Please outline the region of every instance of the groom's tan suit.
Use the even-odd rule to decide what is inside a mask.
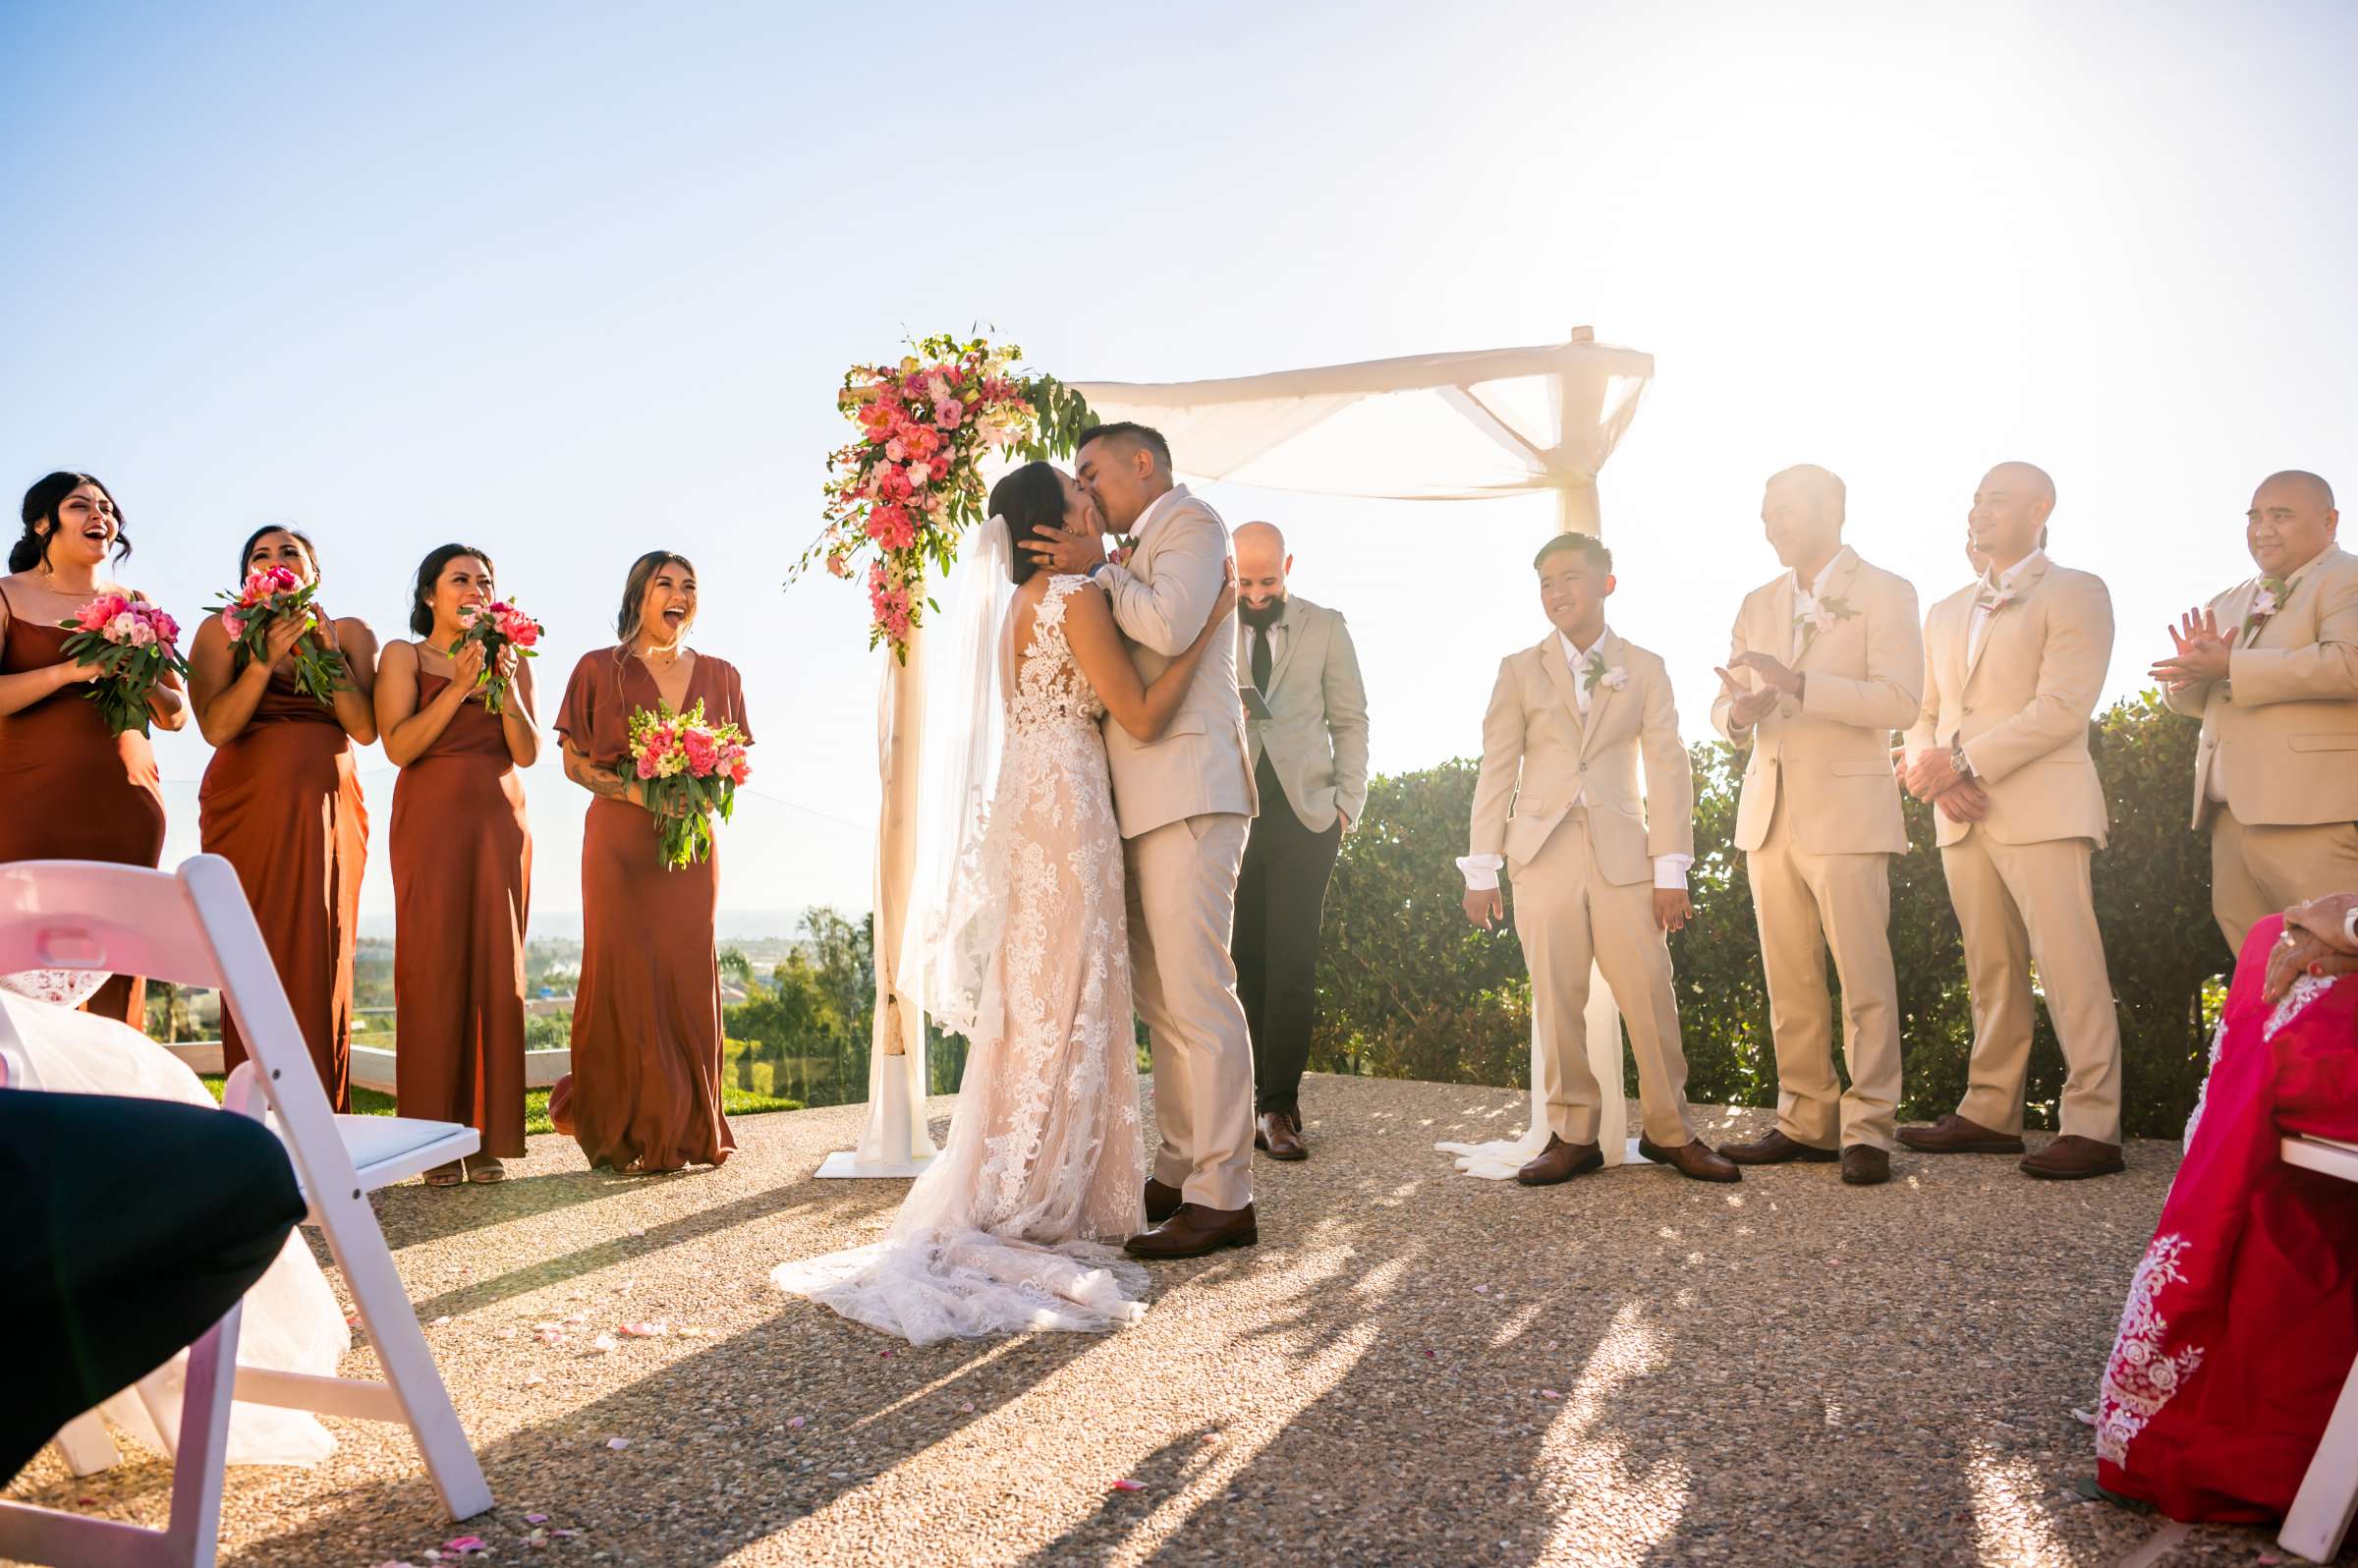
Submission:
[[[1109,718],[1103,725],[1119,827],[1125,841],[1126,887],[1135,1004],[1150,1033],[1160,1142],[1153,1175],[1193,1204],[1233,1211],[1251,1202],[1254,1059],[1230,949],[1236,886],[1249,824],[1257,809],[1236,677],[1236,639],[1232,626],[1213,637],[1178,710],[1156,742],[1139,742]],[[1143,681],[1151,683],[1200,635],[1222,586],[1230,550],[1227,529],[1210,507],[1177,485],[1141,515],[1130,559],[1096,570]]]
[[[2239,951],[2252,924],[2294,903],[2358,887],[2358,556],[2331,545],[2289,576],[2289,590],[2279,611],[2247,631],[2261,580],[2252,579],[2210,601],[2222,633],[2233,643],[2227,680],[2165,694],[2169,707],[2203,721],[2196,765],[2193,826],[2212,833],[2214,914],[2230,947]]]
[[[2091,574],[2054,565],[2036,551],[2007,576],[1974,584],[1937,603],[1927,616],[1925,687],[1921,716],[1907,737],[1910,754],[1961,745],[1973,777],[1990,800],[1985,819],[1967,824],[1935,810],[1943,868],[1961,928],[1975,1028],[1967,1092],[1957,1114],[1991,1131],[2019,1136],[2034,1019],[2033,962],[2069,1070],[2060,1106],[2061,1132],[2114,1146],[2120,1142],[2121,1058],[2117,1014],[2091,891],[2091,855],[2105,844],[2108,812],[2088,741],[2088,724],[2101,698],[2113,643],[2113,616],[2105,584]]]
[[[1805,677],[1801,698],[1785,698],[1748,732],[1731,729],[1726,694],[1712,704],[1712,726],[1734,745],[1751,747],[1740,795],[1734,846],[1745,853],[1763,951],[1779,1083],[1778,1129],[1797,1143],[1824,1149],[1860,1145],[1890,1150],[1901,1077],[1896,980],[1889,946],[1889,859],[1907,849],[1898,787],[1890,763],[1890,736],[1916,722],[1920,710],[1923,647],[1915,591],[1905,580],[1868,564],[1844,545],[1811,588],[1825,617],[1813,635],[1795,623],[1800,591],[1791,571],[1748,594],[1735,621],[1730,668],[1752,688],[1764,683],[1732,662],[1750,650],[1767,653]],[[1824,970],[1828,945],[1840,978],[1851,1088],[1842,1093],[1832,1063],[1832,1012]]]
[[[1572,667],[1560,632],[1503,660],[1485,719],[1483,762],[1472,809],[1468,863],[1504,861],[1513,885],[1513,915],[1532,980],[1540,1091],[1552,1132],[1572,1145],[1596,1143],[1602,1092],[1621,1093],[1621,1085],[1600,1086],[1588,1061],[1584,1019],[1594,962],[1623,1012],[1639,1075],[1645,1136],[1665,1148],[1688,1144],[1694,1136],[1684,1094],[1686,1073],[1667,945],[1653,909],[1656,857],[1677,858],[1676,886],[1693,852],[1693,780],[1666,672],[1659,656],[1622,641],[1607,629],[1594,650],[1601,661],[1595,681]]]

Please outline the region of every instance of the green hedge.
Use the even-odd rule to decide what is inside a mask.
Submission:
[[[1360,828],[1346,838],[1326,904],[1313,1065],[1326,1071],[1527,1087],[1530,989],[1515,937],[1475,931],[1463,918],[1455,857],[1462,852],[1478,765],[1462,758],[1423,771],[1376,779]],[[2217,979],[2232,961],[2209,914],[2208,841],[2187,828],[2196,726],[2168,712],[2151,694],[2116,703],[2092,724],[2092,740],[2111,809],[2111,844],[2095,859],[2095,894],[2120,1015],[2125,1062],[2124,1125],[2131,1136],[2177,1137],[2201,1084]],[[1750,888],[1731,843],[1742,756],[1713,742],[1695,747],[1698,861],[1690,876],[1696,919],[1672,940],[1692,1098],[1702,1102],[1772,1106],[1776,1077]],[[1954,1108],[1964,1090],[1972,1031],[1960,945],[1927,808],[1907,801],[1911,851],[1893,868],[1892,945],[1899,981],[1905,1066],[1904,1118],[1925,1120]],[[2032,1125],[2051,1127],[2063,1067],[2044,1006],[2039,1008],[2028,1093]]]

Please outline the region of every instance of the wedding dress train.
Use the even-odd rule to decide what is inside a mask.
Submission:
[[[915,1344],[1030,1330],[1110,1330],[1141,1318],[1146,1274],[1112,1246],[1143,1230],[1144,1147],[1141,1130],[1121,852],[1099,721],[1104,709],[1076,664],[1062,626],[1067,599],[1087,579],[1057,577],[1037,608],[1031,643],[1013,677],[1003,753],[976,862],[960,870],[969,894],[988,902],[989,942],[975,949],[974,1018],[946,1021],[969,1036],[969,1052],[946,1148],[915,1183],[883,1242],[783,1265],[770,1276],[779,1287]]]

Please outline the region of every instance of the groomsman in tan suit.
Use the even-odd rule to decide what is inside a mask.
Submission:
[[[1621,1085],[1599,1085],[1588,1061],[1585,1021],[1592,967],[1600,972],[1623,1011],[1640,1080],[1644,1156],[1694,1179],[1729,1183],[1741,1173],[1695,1136],[1684,1092],[1686,1072],[1665,931],[1682,927],[1692,913],[1684,878],[1693,859],[1693,781],[1666,671],[1658,655],[1621,641],[1604,623],[1604,600],[1614,589],[1610,551],[1594,536],[1568,532],[1549,541],[1535,558],[1544,608],[1553,629],[1537,646],[1504,659],[1484,723],[1484,756],[1472,811],[1469,855],[1460,861],[1468,919],[1488,929],[1501,917],[1498,870],[1509,869],[1515,885],[1514,921],[1531,974],[1539,1068],[1550,1133],[1546,1148],[1517,1173],[1524,1186],[1555,1185],[1602,1165],[1598,1123],[1604,1093],[1620,1094]]]
[[[1733,745],[1751,747],[1739,802],[1735,846],[1745,852],[1762,943],[1779,1083],[1778,1127],[1761,1140],[1720,1150],[1741,1164],[1839,1160],[1844,1183],[1868,1186],[1887,1181],[1901,1077],[1896,978],[1889,946],[1889,859],[1907,849],[1899,796],[1890,761],[1891,737],[1919,717],[1924,659],[1915,592],[1906,581],[1867,563],[1842,541],[1846,497],[1841,479],[1820,467],[1802,464],[1768,479],[1762,514],[1769,543],[1788,570],[1747,596],[1736,619],[1731,655],[1712,713],[1715,729]],[[1832,1012],[1824,970],[1829,944],[1840,980],[1850,1090],[1842,1092],[1832,1063]]]
[[[2202,720],[2195,778],[2194,827],[2212,831],[2214,914],[2230,948],[2239,951],[2252,924],[2290,905],[2358,886],[2358,559],[2337,546],[2338,516],[2330,486],[2314,474],[2287,470],[2262,482],[2247,513],[2246,542],[2261,575],[2223,592],[2172,630],[2175,655],[2152,667],[2173,710]]]
[[[2050,476],[2033,465],[2007,462],[1984,476],[1970,511],[1973,547],[1985,560],[1980,580],[1937,603],[1927,616],[1923,712],[1907,739],[1909,791],[1934,805],[1944,873],[1961,928],[1975,1026],[1967,1093],[1955,1113],[1897,1134],[1905,1146],[1923,1152],[2022,1152],[2023,1101],[2034,1021],[2033,962],[2069,1069],[2061,1099],[2061,1136],[2020,1167],[2035,1178],[2073,1179],[2120,1172],[2121,1057],[2117,1014],[2091,891],[2091,855],[2105,843],[2108,813],[2087,736],[2112,652],[2113,619],[2108,593],[2099,577],[2053,564],[2041,545],[2055,497]]]
[[[1324,898],[1342,839],[1364,809],[1368,787],[1368,702],[1355,649],[1342,614],[1288,591],[1292,560],[1277,527],[1257,521],[1236,529],[1232,541],[1237,563],[1240,694],[1246,701],[1249,756],[1261,808],[1248,838],[1238,884],[1233,952],[1253,1044],[1256,1103],[1255,1147],[1285,1162],[1308,1157],[1298,1097],[1316,1017],[1316,979]]]
[[[1186,1258],[1258,1242],[1252,1195],[1252,1048],[1230,950],[1239,868],[1256,799],[1246,749],[1232,634],[1214,637],[1177,712],[1155,742],[1140,742],[1109,722],[1104,737],[1124,856],[1135,1007],[1150,1031],[1160,1145],[1143,1198],[1151,1228],[1126,1243],[1128,1253],[1146,1259]],[[1025,546],[1053,571],[1086,573],[1103,588],[1143,680],[1151,683],[1199,635],[1230,570],[1229,534],[1215,511],[1173,480],[1168,443],[1150,426],[1118,423],[1084,430],[1076,457],[1077,476],[1111,531],[1134,534],[1138,543],[1121,564],[1109,562],[1097,538],[1028,539]]]

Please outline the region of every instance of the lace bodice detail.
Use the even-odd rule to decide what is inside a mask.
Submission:
[[[1094,725],[1105,714],[1105,707],[1080,669],[1063,629],[1068,597],[1090,582],[1084,575],[1059,575],[1051,578],[1046,593],[1036,608],[1031,644],[1019,657],[1008,714],[1008,730],[1012,732],[1078,723]]]

